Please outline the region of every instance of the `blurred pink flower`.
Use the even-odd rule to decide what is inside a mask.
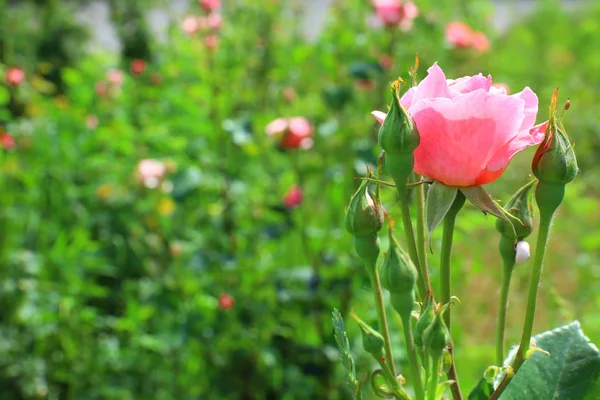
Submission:
[[[384,54],[379,57],[379,61],[378,62],[381,67],[385,69],[389,69],[390,68],[394,65],[394,61],[393,57],[387,54]]]
[[[402,31],[409,31],[412,27],[412,22],[418,15],[418,9],[414,3],[410,1],[404,2],[400,0],[372,0],[372,4],[376,15],[378,18],[384,25],[389,26],[399,25]]]
[[[86,127],[91,130],[92,130],[96,129],[99,123],[98,117],[96,115],[92,114],[91,114],[86,117]]]
[[[291,87],[286,87],[283,91],[282,93],[285,100],[289,102],[295,101],[294,100],[296,96],[296,91]]]
[[[476,50],[481,53],[488,51],[490,47],[490,43],[489,40],[485,34],[481,32],[473,32],[472,38],[471,39],[472,43],[472,47]]]
[[[135,75],[140,75],[145,71],[146,67],[146,63],[144,60],[140,59],[134,59],[131,63],[131,68],[130,66],[131,72]]]
[[[199,27],[198,20],[196,17],[192,16],[187,16],[182,22],[182,29],[188,36],[192,36],[193,35],[198,31]]]
[[[287,131],[288,127],[288,122],[286,119],[282,118],[278,118],[270,122],[266,127],[266,133],[270,136],[276,135],[278,134],[282,134]]]
[[[205,46],[210,50],[213,51],[217,49],[218,45],[218,36],[215,34],[208,34],[204,39]]]
[[[5,150],[12,149],[16,147],[16,142],[13,136],[8,133],[4,132],[0,133],[0,143]]]
[[[282,135],[281,142],[280,141],[281,147],[288,149],[299,149],[297,148],[307,149],[312,147],[313,143],[312,137],[314,130],[313,126],[303,117],[295,117],[290,119],[279,118],[269,123],[266,127],[266,132],[269,136]]]
[[[222,22],[222,18],[220,14],[218,13],[212,13],[206,17],[206,21],[207,25],[208,28],[214,30],[219,30],[221,26]]]
[[[105,96],[108,94],[109,88],[106,82],[102,81],[100,81],[96,83],[94,88],[97,95],[101,97]]]
[[[303,193],[301,189],[298,185],[292,185],[288,190],[284,196],[283,201],[284,206],[289,209],[293,208],[301,204],[303,200]]]
[[[488,37],[482,32],[472,30],[469,26],[461,22],[455,21],[450,23],[446,26],[445,33],[447,41],[454,47],[461,48],[472,48],[481,53],[485,52],[489,50],[490,44]]]
[[[471,46],[472,40],[472,31],[470,27],[462,22],[455,21],[450,23],[446,26],[445,33],[447,41],[454,47],[467,47]]]
[[[516,95],[509,96],[491,88],[492,82],[491,76],[485,77],[481,75],[463,77],[455,80],[447,80],[442,70],[436,63],[428,71],[428,75],[419,85],[408,90],[399,101],[414,120],[420,134],[420,144],[415,151],[415,172],[451,186],[467,186],[487,184],[499,178],[514,155],[528,146],[539,144],[544,139],[544,133],[534,127],[538,106],[538,99],[535,93],[527,87]],[[372,114],[381,122],[386,115],[378,111]]]
[[[167,165],[165,163],[158,161],[154,159],[142,159],[138,164],[136,170],[136,178],[140,184],[148,188],[153,189],[157,188],[162,180],[166,175],[168,171]]]
[[[199,2],[202,9],[209,12],[213,11],[220,7],[220,0],[200,0]]]
[[[6,70],[6,73],[5,78],[7,83],[11,86],[17,86],[24,82],[26,77],[25,71],[20,68],[16,67],[11,67]]]
[[[116,69],[112,69],[107,72],[107,79],[110,84],[114,86],[121,86],[123,83],[124,79],[124,75],[123,71]]]

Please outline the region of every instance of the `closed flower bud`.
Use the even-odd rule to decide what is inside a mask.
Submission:
[[[443,356],[443,352],[451,343],[450,334],[446,325],[443,320],[441,312],[435,314],[433,321],[425,330],[423,334],[423,343],[426,350],[434,359],[439,359]]]
[[[566,184],[574,179],[578,171],[577,163],[575,153],[566,133],[564,127],[560,118],[556,117],[557,89],[554,93],[551,104],[551,111],[549,120],[533,129],[545,130],[545,138],[539,146],[533,159],[532,166],[534,175],[541,181],[547,183],[562,184]]]
[[[363,342],[363,346],[364,350],[371,354],[376,360],[381,361],[385,356],[384,347],[385,341],[381,334],[380,334],[364,322],[353,312],[351,312],[351,315],[355,320],[358,324],[361,330]]]
[[[386,153],[386,158],[385,160],[386,168],[396,185],[398,193],[403,193],[405,189],[407,180],[414,168],[414,152],[420,143],[420,137],[414,121],[407,111],[401,105],[399,101],[399,88],[401,81],[397,80],[392,85],[392,100],[389,111],[385,116],[379,112],[373,112],[373,114],[382,124],[379,133],[378,140],[380,145]]]
[[[499,218],[496,222],[496,229],[504,236],[512,240],[514,237],[513,225],[517,235],[517,237],[520,241],[530,235],[533,230],[533,197],[530,190],[534,187],[535,179],[518,190],[508,202],[505,207],[505,210],[509,212],[514,217],[519,219],[522,223],[515,222],[512,226],[506,221]]]
[[[394,294],[402,294],[412,292],[414,288],[417,277],[417,272],[414,265],[408,256],[401,248],[390,230],[389,238],[390,242],[390,246],[383,263],[381,273],[381,282],[383,287]]]
[[[428,295],[424,302],[422,311],[420,316],[414,328],[413,332],[415,345],[420,349],[422,349],[424,345],[423,340],[423,336],[425,331],[433,321],[435,315],[433,307],[433,299],[431,295]]]
[[[347,231],[354,236],[360,236],[373,235],[380,231],[383,225],[383,209],[378,196],[373,197],[368,191],[369,182],[364,180],[356,192],[351,199],[345,215],[345,226]]]
[[[380,145],[386,152],[388,156],[399,154],[412,154],[421,141],[415,124],[412,118],[404,108],[400,105],[399,98],[399,89],[401,81],[397,80],[392,85],[392,101],[388,112],[380,128],[378,139]]]
[[[515,262],[518,264],[522,264],[529,260],[530,256],[530,247],[528,242],[524,241],[519,241],[516,246],[515,250],[516,250]]]

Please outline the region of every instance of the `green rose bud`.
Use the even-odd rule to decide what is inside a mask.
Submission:
[[[345,215],[345,226],[347,231],[354,236],[360,236],[373,235],[380,231],[383,225],[383,209],[378,195],[372,196],[368,190],[369,183],[365,179],[351,199]]]
[[[421,314],[415,326],[413,331],[414,339],[415,344],[417,348],[422,349],[424,345],[423,341],[423,337],[424,333],[427,328],[432,323],[435,316],[433,299],[430,293],[426,298],[422,309]]]
[[[423,334],[423,342],[425,349],[432,358],[437,359],[441,359],[444,351],[451,343],[451,338],[447,327],[442,317],[442,313],[437,311],[432,322],[425,330]]]
[[[414,151],[418,146],[420,142],[420,137],[413,119],[404,108],[400,105],[399,98],[399,89],[401,80],[397,80],[392,85],[392,101],[388,112],[379,131],[378,141],[380,145],[386,152],[386,167],[388,172],[393,179],[397,187],[399,193],[403,191],[406,185],[407,180],[414,167]]]
[[[561,118],[556,118],[556,106],[558,98],[558,89],[555,90],[551,103],[551,108],[550,117],[546,126],[545,133],[545,138],[539,146],[535,154],[532,164],[533,174],[541,181],[547,183],[562,184],[566,184],[572,181],[577,174],[578,170],[576,156],[562,123]],[[565,110],[569,107],[565,106]]]
[[[350,315],[356,321],[359,326],[361,330],[363,342],[363,346],[364,350],[371,354],[378,362],[382,362],[385,356],[384,347],[385,341],[381,334],[380,334],[364,322],[352,311]]]

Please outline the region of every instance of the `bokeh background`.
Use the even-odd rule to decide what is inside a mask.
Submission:
[[[600,344],[600,166],[600,3],[593,1],[555,1],[415,0],[415,9],[393,22],[377,12],[370,0],[225,0],[213,7],[210,1],[110,0],[102,1],[0,0],[0,399],[60,399],[349,399],[333,335],[331,312],[335,306],[345,318],[353,307],[368,322],[376,321],[368,279],[343,228],[344,209],[361,176],[378,155],[377,125],[369,112],[384,109],[389,100],[389,82],[406,74],[418,53],[421,79],[436,60],[450,79],[483,72],[514,94],[529,85],[540,97],[539,123],[546,119],[551,92],[559,85],[561,101],[572,100],[564,124],[576,147],[581,173],[569,188],[555,222],[541,288],[535,334],[578,318],[590,339]],[[494,333],[501,266],[493,220],[468,206],[459,214],[453,262],[453,293],[462,300],[454,310],[455,356],[463,390],[468,392],[493,360]],[[502,178],[487,188],[497,199],[506,199],[528,179],[533,148],[517,155]],[[516,269],[510,299],[508,340],[514,344],[521,330],[530,263]],[[346,324],[359,373],[371,368],[371,360],[363,354],[356,326]],[[398,319],[391,320],[400,370],[406,367]],[[430,264],[436,286],[440,237],[434,236]],[[392,192],[384,192],[385,208],[397,215]]]

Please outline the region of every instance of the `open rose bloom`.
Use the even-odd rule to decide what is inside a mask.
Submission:
[[[411,30],[413,21],[418,15],[419,11],[415,4],[411,1],[391,0],[373,0],[372,3],[376,16],[384,25],[389,26],[398,25],[404,31]]]
[[[280,136],[281,138],[280,144],[282,148],[289,149],[308,149],[312,147],[313,143],[312,134],[313,136],[314,129],[308,120],[303,117],[294,117],[289,119],[281,118],[275,119],[266,126],[266,133],[270,136]]]
[[[428,75],[419,85],[408,90],[400,99],[400,103],[414,120],[420,136],[420,143],[414,152],[415,162],[414,168],[415,172],[450,186],[471,186],[491,183],[500,177],[514,155],[527,147],[539,144],[544,138],[543,130],[534,127],[538,106],[538,99],[535,93],[527,87],[520,92],[510,96],[502,89],[493,88],[491,76],[486,77],[479,75],[451,80],[447,80],[439,65],[435,64],[428,71]],[[385,114],[377,111],[372,114],[382,123],[385,118]]]

